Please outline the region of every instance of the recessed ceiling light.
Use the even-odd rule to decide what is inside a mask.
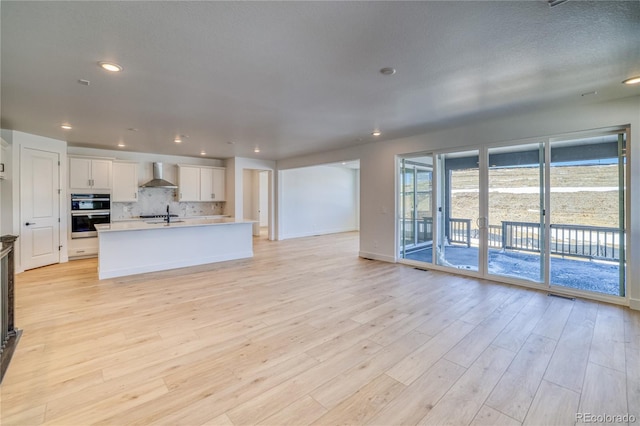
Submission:
[[[236,144],[235,143],[234,141],[228,141],[227,144],[232,145]]]
[[[98,65],[103,69],[110,72],[119,72],[123,70],[123,67],[118,64],[110,62],[100,61],[102,62],[98,62]]]
[[[348,164],[345,162],[340,163],[343,165],[344,165]]]
[[[182,141],[180,137],[176,137],[174,140],[175,143],[181,143]]]
[[[638,84],[640,83],[640,76],[634,76],[636,77],[632,77],[623,81],[622,83],[629,85],[633,85]]]
[[[207,154],[206,153],[205,151],[201,151],[200,154],[201,155],[203,156]]]
[[[73,127],[69,124],[65,124],[67,123],[63,124],[60,127],[65,130],[71,130],[72,128]]]
[[[260,152],[260,148],[259,147],[255,147],[257,148],[254,148],[254,153],[258,153]]]
[[[80,79],[79,78],[78,83],[82,85],[88,86],[90,85],[90,81],[85,79]]]
[[[390,67],[385,67],[381,69],[380,68],[380,73],[384,75],[392,75],[396,73],[396,71],[394,68]]]
[[[378,130],[372,132],[372,136],[380,136],[381,134],[382,133]]]
[[[140,129],[136,128],[130,127],[132,128],[129,128],[126,130],[134,132],[138,132],[139,130]]]
[[[121,142],[116,146],[121,147],[125,147],[125,144],[122,142]]]

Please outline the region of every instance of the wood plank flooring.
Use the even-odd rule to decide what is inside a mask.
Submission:
[[[2,425],[201,425],[357,425],[496,425],[576,424],[576,413],[640,416],[640,312],[597,302],[552,298],[541,292],[443,273],[357,258],[358,236],[357,232],[274,242],[255,239],[255,258],[102,281],[97,281],[95,258],[28,271],[17,276],[17,326],[25,331],[0,390]]]

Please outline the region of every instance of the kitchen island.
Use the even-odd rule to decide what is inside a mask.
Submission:
[[[225,217],[213,219],[174,219],[168,224],[163,220],[119,222],[95,225],[98,236],[98,279],[104,279],[136,274],[252,257],[253,251],[252,221],[248,221]]]

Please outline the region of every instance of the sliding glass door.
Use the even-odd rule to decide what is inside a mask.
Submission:
[[[533,283],[545,288],[617,296],[625,296],[625,184],[627,177],[626,132],[592,134],[585,137],[469,150],[401,159],[401,185],[400,196],[399,247],[400,257],[458,271],[469,271],[472,275],[513,282]]]
[[[448,154],[441,154],[437,156],[438,173],[438,239],[436,261],[438,265],[473,271],[479,271],[480,237],[480,206],[479,191],[480,185],[479,150]]]
[[[550,248],[550,285],[618,296],[625,295],[625,225],[625,197],[624,193],[626,164],[625,133],[594,137],[550,142],[550,198],[549,202],[550,222],[549,244]]]
[[[522,145],[493,148],[488,149],[488,245],[487,268],[488,274],[527,280],[540,283],[544,281],[545,226],[544,217],[544,143]]]

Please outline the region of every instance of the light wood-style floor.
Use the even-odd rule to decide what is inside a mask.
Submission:
[[[357,258],[358,234],[349,233],[276,242],[256,240],[254,259],[98,281],[95,258],[25,272],[17,277],[17,326],[25,331],[1,388],[2,425],[86,425],[211,424],[226,425],[451,424],[460,425],[575,424],[576,413],[623,415],[628,413],[640,419],[640,312],[595,302],[548,297],[546,293],[405,266]]]

